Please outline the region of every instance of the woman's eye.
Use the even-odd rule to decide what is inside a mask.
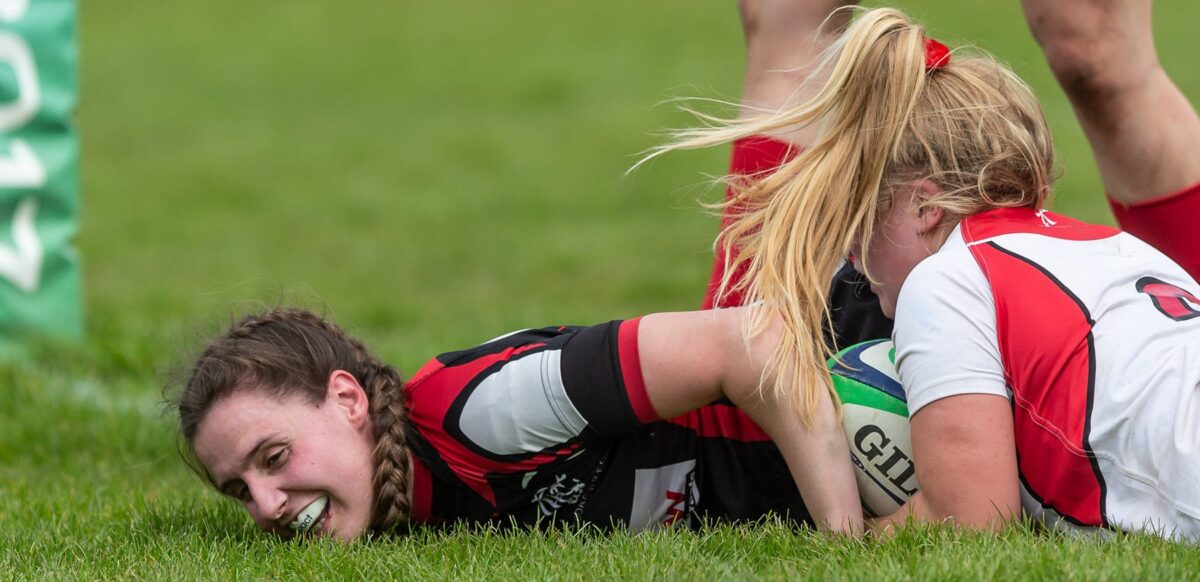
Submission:
[[[270,468],[274,467],[282,461],[284,457],[286,449],[281,449],[267,457],[266,462],[266,467]]]

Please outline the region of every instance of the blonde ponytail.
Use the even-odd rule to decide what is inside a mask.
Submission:
[[[672,150],[705,147],[772,130],[820,124],[818,139],[767,177],[729,177],[736,194],[721,206],[732,219],[720,236],[717,244],[731,249],[730,263],[746,267],[745,276],[736,280],[738,269],[726,268],[719,295],[741,291],[748,300],[765,306],[753,315],[748,335],[761,334],[776,317],[782,324],[782,336],[765,372],[763,388],[791,397],[806,422],[811,419],[822,390],[832,390],[824,362],[832,354],[820,331],[831,325],[827,296],[831,277],[853,244],[868,249],[877,217],[889,206],[893,189],[906,182],[929,178],[941,191],[925,205],[944,207],[951,216],[962,216],[994,206],[1039,205],[1048,193],[1052,148],[1040,110],[1025,84],[991,58],[958,58],[927,72],[925,62],[925,32],[896,9],[864,10],[829,48],[813,76],[828,72],[828,79],[814,98],[788,109],[734,122],[703,116],[709,127],[679,131],[676,142],[656,149],[646,159]]]

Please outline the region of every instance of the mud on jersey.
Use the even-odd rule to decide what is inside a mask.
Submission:
[[[640,529],[683,524],[694,527],[706,520],[753,520],[773,512],[799,523],[809,519],[784,460],[764,432],[732,405],[718,402],[674,419],[659,419],[650,404],[642,379],[637,347],[638,319],[589,327],[556,327],[519,331],[467,350],[444,354],[427,363],[405,387],[414,460],[413,523],[490,522],[505,525],[533,525],[564,521]]]

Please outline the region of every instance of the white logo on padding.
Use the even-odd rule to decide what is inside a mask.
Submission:
[[[533,497],[533,502],[537,503],[542,516],[552,516],[560,509],[578,504],[584,492],[585,486],[584,482],[574,478],[569,479],[564,475],[557,475],[554,483],[538,490]]]
[[[630,531],[639,531],[680,523],[685,505],[698,503],[700,492],[690,482],[696,464],[695,459],[652,469],[640,469],[635,472],[634,492],[629,527]]]

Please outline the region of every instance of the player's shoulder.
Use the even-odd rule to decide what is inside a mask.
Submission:
[[[933,334],[947,333],[951,330],[974,329],[986,329],[995,318],[995,305],[992,290],[987,278],[956,230],[939,251],[917,264],[905,280],[897,299],[894,335],[898,343]]]
[[[900,295],[902,301],[907,295],[910,299],[917,296],[924,297],[930,295],[938,296],[948,293],[952,294],[958,291],[976,292],[986,288],[986,280],[970,249],[956,227],[939,250],[917,264],[905,279]]]
[[[475,364],[485,364],[489,367],[495,363],[520,357],[561,341],[581,328],[574,326],[552,326],[543,328],[518,330],[496,337],[478,345],[458,350],[441,353],[430,359],[406,382],[405,389],[410,393],[421,386],[429,383],[444,384],[436,379],[446,377],[447,373]],[[460,374],[454,373],[457,383],[469,382],[470,378],[462,378]]]
[[[434,358],[445,367],[453,367],[477,360],[481,358],[501,354],[522,348],[533,348],[544,345],[573,333],[581,328],[574,326],[549,326],[551,327],[523,329],[504,334],[472,347],[440,354]]]

